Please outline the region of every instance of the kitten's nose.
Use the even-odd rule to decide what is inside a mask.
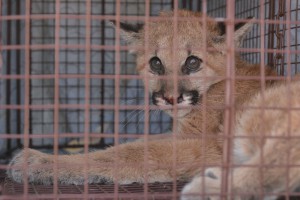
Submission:
[[[167,97],[165,97],[165,99],[169,104],[173,105],[174,103],[174,98],[171,96]]]
[[[183,100],[183,98],[182,93],[177,99],[176,97],[176,102],[175,101],[174,97],[173,96],[165,97],[164,98],[169,104],[173,105],[175,104],[173,103],[178,103],[178,104],[182,102]]]

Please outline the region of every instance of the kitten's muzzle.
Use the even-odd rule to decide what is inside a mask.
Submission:
[[[195,90],[190,90],[192,91],[186,91],[182,93],[176,98],[170,95],[166,95],[163,91],[155,92],[153,92],[152,97],[152,101],[154,105],[158,105],[159,99],[165,100],[164,101],[167,106],[168,105],[174,105],[174,103],[179,104],[184,102],[185,101],[189,101],[189,104],[194,105],[198,103],[201,98],[200,97],[199,92]]]

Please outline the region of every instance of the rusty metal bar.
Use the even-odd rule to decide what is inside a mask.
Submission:
[[[28,151],[29,144],[30,126],[30,107],[29,109],[30,101],[30,76],[29,78],[30,72],[30,48],[29,48],[31,32],[30,34],[30,22],[31,6],[31,2],[30,0],[26,0],[25,5],[25,58],[25,82],[24,113],[24,133],[23,137],[24,141],[24,146],[25,150],[24,157],[25,161],[28,160],[29,156]],[[23,179],[24,183],[24,192],[23,197],[24,199],[28,199],[28,189],[29,185],[28,180],[28,173],[29,169],[28,166],[28,162],[24,162],[23,164],[24,170],[24,174],[25,174]]]
[[[58,150],[59,142],[59,114],[60,110],[59,106],[60,102],[59,100],[60,96],[59,92],[60,74],[60,22],[61,18],[60,15],[60,11],[61,7],[60,0],[56,0],[55,3],[55,40],[54,53],[55,55],[54,66],[54,117],[53,121],[54,125],[53,132],[54,130],[53,136],[54,134],[53,151],[54,156],[53,163],[53,175],[54,173],[53,182],[53,193],[56,197],[58,194],[58,162],[59,148]]]
[[[6,80],[6,94],[5,96],[6,100],[5,100],[7,105],[11,104],[11,80]],[[4,74],[10,75],[11,73],[11,51],[7,51],[6,56],[6,73]],[[11,24],[12,22],[10,20],[6,22],[6,28],[7,26],[6,32],[7,41],[6,39],[6,45],[10,45],[11,43]],[[10,134],[11,130],[11,110],[6,110],[6,119],[9,119],[7,120],[6,121],[6,133]],[[7,15],[12,15],[12,8],[11,4],[8,4],[7,7]],[[11,144],[11,140],[7,140],[7,148],[10,149],[12,148]],[[2,47],[1,50],[3,50]],[[1,40],[2,42],[2,37]],[[20,141],[19,139],[18,141]],[[2,27],[1,28],[2,30]]]
[[[225,103],[226,107],[224,115],[224,129],[223,160],[222,173],[221,196],[222,199],[227,199],[228,191],[229,176],[231,164],[232,141],[231,136],[230,138],[233,129],[232,128],[234,117],[234,98],[235,91],[234,93],[235,72],[234,68],[235,68],[235,58],[234,54],[235,50],[234,41],[235,7],[235,0],[228,0],[226,6],[226,65],[226,82]]]
[[[105,31],[105,22],[103,19],[101,22],[101,45],[105,46],[105,36],[106,38]],[[105,68],[104,70],[105,62],[105,51],[103,48],[101,51],[101,74],[105,74]],[[104,110],[101,110],[100,118],[100,132],[103,133],[104,133]],[[105,5],[106,5],[105,1],[101,1],[101,14],[103,15],[107,14],[105,12]],[[105,140],[106,139],[102,138],[99,143],[99,147],[105,147]],[[103,93],[105,89],[104,87],[105,83],[104,79],[101,79],[101,90]],[[101,95],[100,102],[100,104],[104,105],[104,95]]]
[[[274,49],[274,38],[275,28],[275,24],[271,23],[267,26],[269,27],[268,40],[268,49]],[[269,0],[269,14],[268,18],[269,20],[272,19],[272,20],[275,19],[275,0]],[[272,53],[268,53],[267,59],[268,61],[268,65],[273,67],[276,68],[276,66],[274,64],[274,54]]]
[[[85,84],[84,113],[84,159],[85,163],[84,168],[84,199],[88,199],[88,192],[89,186],[88,184],[90,163],[89,162],[89,148],[90,118],[90,85],[91,77],[90,79],[91,69],[91,11],[92,7],[91,4],[91,0],[87,0],[86,3],[86,16],[85,25],[86,23],[85,32],[86,30],[85,37],[85,46],[86,44],[85,53]]]
[[[114,93],[114,137],[113,135],[114,141],[114,147],[116,148],[115,155],[117,158],[119,155],[119,125],[120,107],[119,109],[120,103],[120,52],[120,37],[121,7],[121,2],[120,0],[116,0],[115,17],[116,26],[115,37],[115,77],[114,82],[115,86]],[[118,174],[117,167],[119,164],[117,160],[114,163],[114,179],[117,183],[119,177]],[[114,198],[117,199],[119,198],[118,189],[118,184],[115,184],[114,189]]]

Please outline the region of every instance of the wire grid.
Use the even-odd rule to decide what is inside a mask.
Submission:
[[[28,128],[34,126],[34,123],[41,123],[47,126],[51,127],[48,134],[51,134],[57,130],[56,126],[62,126],[67,123],[60,124],[58,125],[57,112],[62,110],[57,107],[58,103],[64,105],[61,107],[65,107],[66,111],[63,112],[76,112],[78,116],[84,116],[87,118],[75,118],[74,121],[68,121],[68,125],[73,123],[78,126],[79,133],[84,133],[80,136],[87,138],[87,132],[93,132],[90,127],[90,123],[99,123],[99,121],[92,122],[94,109],[86,109],[86,105],[93,104],[97,104],[100,98],[92,96],[94,95],[91,91],[88,93],[87,90],[88,89],[86,79],[87,77],[92,80],[88,83],[92,87],[101,87],[106,89],[111,90],[115,93],[115,89],[116,83],[114,74],[116,74],[116,71],[102,72],[107,68],[100,70],[93,67],[93,63],[95,66],[102,65],[102,60],[96,60],[94,64],[92,57],[89,57],[86,61],[86,55],[89,50],[91,56],[94,50],[89,48],[84,45],[86,44],[87,32],[89,32],[93,33],[93,18],[90,16],[88,16],[92,18],[91,23],[90,30],[86,30],[85,24],[81,22],[84,18],[77,20],[75,15],[85,15],[86,13],[85,3],[74,1],[78,3],[76,12],[70,14],[65,10],[62,9],[59,17],[63,18],[63,15],[70,15],[70,18],[74,18],[76,22],[75,25],[71,22],[74,19],[68,20],[68,16],[67,18],[62,20],[62,24],[74,29],[75,33],[80,32],[81,29],[85,29],[86,32],[82,33],[85,36],[81,37],[74,37],[66,35],[60,33],[58,34],[63,35],[62,40],[67,43],[61,45],[66,47],[62,48],[55,46],[53,50],[53,44],[44,43],[46,38],[40,37],[28,38],[29,33],[28,28],[29,20],[25,18],[15,23],[25,23],[27,27],[24,34],[26,38],[19,38],[18,44],[24,44],[26,49],[17,50],[21,48],[17,48],[10,53],[15,55],[17,59],[15,64],[10,64],[7,66],[21,66],[21,60],[26,61],[25,66],[26,66],[23,72],[17,71],[21,68],[17,68],[15,72],[9,72],[5,74],[25,74],[24,78],[17,78],[11,75],[12,79],[8,78],[7,81],[17,81],[14,84],[18,85],[16,91],[16,96],[22,96],[18,94],[24,93],[23,99],[16,99],[16,105],[25,104],[25,109],[16,107],[13,107],[16,111],[22,111],[13,118],[19,120],[20,124],[24,123],[24,127],[18,125],[16,129],[18,130],[16,133],[20,134],[24,128]],[[132,72],[127,70],[121,71],[126,68],[121,68],[122,62],[122,53],[126,59],[123,64],[134,65],[133,58],[128,59],[129,56],[122,50],[121,46],[118,45],[118,41],[110,33],[107,39],[104,40],[109,42],[104,44],[99,44],[98,50],[95,51],[95,55],[100,55],[100,57],[103,57],[103,53],[108,53],[114,60],[116,57],[116,61],[109,62],[105,62],[105,66],[111,66],[111,69],[115,69],[114,66],[117,65],[121,75],[125,74],[129,74]],[[247,10],[252,14],[252,11],[255,15],[259,15],[257,9],[261,8],[255,3],[253,9],[247,9],[250,7],[238,3],[242,1],[236,1],[234,5],[239,7],[235,7],[237,16],[241,17],[245,17],[245,15],[248,15]],[[59,102],[57,102],[58,99],[48,100],[44,95],[50,92],[58,94],[63,93],[63,90],[69,91],[72,90],[77,94],[75,98],[69,97],[65,97],[65,99],[68,99],[68,103],[64,102],[64,98],[60,96]],[[108,115],[112,115],[116,109],[116,105],[112,102],[116,101],[116,96],[120,95],[121,94],[109,98],[105,101],[100,103],[101,106],[92,106],[95,110],[100,109],[104,109],[101,105],[105,105],[105,111],[109,107],[108,111],[112,113]],[[37,28],[46,24],[52,27],[59,26],[55,23],[55,19],[46,19],[41,20],[39,19],[35,19],[31,21],[30,28]],[[249,45],[251,49],[255,47],[263,49],[264,48],[256,45],[261,43],[259,42],[251,42],[254,40],[259,41],[260,37],[258,36],[261,31],[257,30],[251,36],[252,39],[246,39],[246,46]],[[250,53],[245,55],[252,55],[246,58],[252,61],[260,61],[260,54],[264,53],[266,52],[260,51],[261,52]],[[33,98],[32,94],[26,97],[31,91],[29,91],[29,82],[31,86],[30,89],[34,87],[39,88],[41,92],[35,96],[33,96],[37,98]],[[55,9],[57,1],[46,1],[40,2],[37,3],[49,3],[52,7],[48,14],[55,14]],[[229,9],[230,6],[215,4],[218,6],[215,8],[211,8],[211,12],[217,12],[217,9],[223,9],[223,14],[225,9]],[[119,13],[114,10],[107,15],[107,19],[115,19],[111,16],[117,16],[118,19],[122,13]],[[53,139],[52,135],[47,137],[52,138],[50,139],[54,140],[55,148],[58,148],[58,141],[60,138],[57,132]],[[44,139],[45,135],[43,135],[46,129],[43,129],[36,132],[36,138]],[[53,116],[53,121],[46,121],[43,118],[45,114],[44,111],[45,109],[49,115]],[[60,57],[59,55],[59,63],[53,64],[51,57],[55,58],[62,51],[64,56]],[[30,186],[25,184],[24,190],[19,190],[23,193],[28,196],[30,192]],[[103,38],[92,37],[90,41],[92,45],[98,42],[103,41]],[[265,8],[264,12],[265,16],[264,18],[268,17],[269,2],[264,2]],[[54,32],[46,34],[55,35],[55,36],[49,37],[51,41],[54,37],[54,46],[58,41],[56,36],[58,32]],[[30,39],[31,46],[38,45],[30,51],[31,62],[28,64],[29,52],[29,39]],[[42,72],[30,71],[30,69],[35,67],[36,64],[37,67],[42,65]],[[51,88],[53,84],[48,83],[54,82],[59,85],[64,84],[67,86],[60,88]],[[74,137],[76,134],[70,134],[67,132],[62,132],[62,137]],[[91,191],[86,189],[87,187],[85,186],[78,191],[81,193],[90,193]],[[57,185],[55,185],[50,189],[56,194],[58,194],[59,189]],[[6,138],[20,137],[24,137],[16,134],[4,134],[9,136]],[[105,15],[97,13],[95,10],[91,9],[91,13],[96,15],[100,15],[104,20]],[[139,82],[134,86],[130,86],[136,89],[140,89],[143,85]],[[8,146],[10,149],[13,145],[13,143],[20,143],[20,140],[9,142]],[[136,6],[136,4],[134,3],[127,2],[126,5],[118,5],[121,6],[129,7],[127,6]],[[34,84],[35,79],[39,79],[42,80],[42,85]],[[135,13],[128,16],[138,19],[137,15],[138,16],[143,14]],[[26,133],[25,134],[25,138],[29,139],[29,134],[34,133],[32,130]],[[70,60],[73,60],[72,65],[74,65],[74,68],[70,69],[68,67]],[[26,11],[28,15],[28,2],[32,4],[36,1],[26,1],[27,9]],[[32,57],[39,57],[41,61],[32,61]],[[29,79],[29,73],[33,75],[37,75],[33,80]],[[187,6],[193,7],[189,4],[188,6],[186,2],[182,1],[182,6],[189,7]],[[57,70],[63,75],[58,77],[56,73],[53,72]],[[113,121],[106,122],[111,123],[114,128],[121,125],[115,125]],[[108,26],[103,20],[100,20],[101,25]],[[298,25],[292,26],[293,30],[297,31]],[[33,142],[24,146],[36,146]],[[21,116],[30,116],[31,117],[24,120]],[[291,13],[297,13],[297,9],[291,10]],[[6,46],[10,46],[14,50],[13,44],[6,44]],[[84,67],[90,64],[90,71]],[[45,146],[48,144],[41,142],[40,146]],[[91,5],[91,8],[93,8],[94,1],[90,1]],[[65,81],[69,81],[70,79],[71,84],[65,84]],[[159,120],[158,124],[159,123],[165,124],[166,122]],[[120,82],[122,77],[127,77],[125,76],[118,76]],[[297,62],[297,57],[294,65],[298,67]],[[40,15],[42,13],[38,13],[30,12],[34,14]],[[141,192],[148,192],[151,190],[148,189]],[[52,102],[56,102],[54,106],[48,105],[54,103]],[[34,109],[29,108],[32,103]],[[118,55],[114,55],[116,54],[115,50],[120,53]],[[116,192],[115,186],[113,186],[113,191]],[[109,80],[104,83],[102,79]],[[86,94],[92,98],[88,98],[88,103]],[[112,137],[109,135],[104,135],[104,137]],[[265,28],[266,37],[267,35],[267,28]],[[145,121],[146,127],[149,122]],[[39,48],[39,47],[43,50],[35,50]],[[120,84],[120,88],[125,87]],[[140,120],[140,115],[136,118]],[[144,99],[143,95],[139,98]],[[95,111],[97,116],[100,114]],[[36,116],[32,113],[37,112]],[[160,2],[160,5],[166,5],[164,4]],[[246,10],[241,11],[243,7]],[[8,115],[10,119],[13,116]],[[175,188],[172,186],[172,190],[168,192],[170,192]],[[10,110],[10,108],[8,107],[5,109]],[[18,37],[13,35],[10,37]],[[94,85],[93,79],[96,81]],[[31,111],[30,115],[29,115],[28,111]],[[141,130],[145,130],[143,126]],[[104,133],[103,129],[100,133]],[[64,3],[64,0],[59,3]],[[78,58],[83,58],[83,61]],[[80,106],[80,109],[75,108]],[[233,73],[229,71],[228,74]],[[46,77],[48,73],[50,76]],[[119,110],[120,108],[118,105],[117,107]],[[94,135],[94,137],[100,137],[98,136]],[[47,47],[44,50],[43,47]],[[47,61],[48,58],[51,61]],[[135,77],[133,73],[132,77]],[[117,100],[118,103],[121,100]],[[87,114],[91,114],[88,117]],[[89,189],[93,189],[91,186]],[[43,11],[44,15],[46,12]],[[117,45],[115,46],[116,50],[113,45]],[[9,126],[12,127],[11,123]],[[4,132],[7,133],[12,133],[10,132]],[[59,40],[62,38],[60,36]],[[22,112],[27,112],[27,114]],[[55,153],[57,154],[57,149]],[[173,2],[170,3],[173,5]],[[268,24],[265,25],[268,27]],[[103,47],[99,46],[104,45]],[[267,41],[265,38],[265,42]],[[73,53],[73,55],[69,55]],[[46,67],[50,66],[50,68]],[[10,83],[9,85],[14,83]],[[109,50],[105,49],[108,48]],[[116,188],[120,189],[119,187]]]
[[[60,102],[63,104],[84,104],[84,81],[79,78],[69,79],[71,78],[60,79]],[[83,50],[75,49],[60,50],[60,71],[64,74],[83,74],[85,69],[84,64],[86,57]],[[91,78],[91,93],[90,100],[92,104],[113,104],[115,98],[114,93],[115,83],[113,79],[107,79]],[[67,44],[84,44],[85,36],[85,19],[62,19],[62,27],[64,33],[60,37],[61,42]],[[96,74],[115,74],[114,68],[115,64],[114,60],[115,56],[114,50],[108,50],[104,49],[98,50],[91,50],[91,73]],[[91,44],[108,45],[114,45],[115,40],[113,28],[108,25],[107,21],[92,20],[91,25]],[[100,131],[102,133],[114,133],[113,110],[91,110],[90,132]],[[75,132],[80,133],[84,132],[83,110],[74,110],[66,109],[61,111],[61,117],[65,119],[60,122],[61,132]],[[143,92],[141,84],[139,80],[129,82],[128,80],[121,80],[120,86],[121,100],[125,104],[138,104],[143,102]],[[142,132],[143,128],[143,123],[138,123],[140,118],[144,117],[142,112],[123,110],[120,113],[120,132],[137,134]],[[144,3],[136,3],[133,1],[123,1],[121,4],[122,10],[121,14],[126,15],[139,16],[143,14]],[[98,1],[92,1],[93,8],[91,12],[94,15],[111,15],[115,14],[115,6],[113,2],[102,2],[100,7]],[[70,15],[73,14],[85,14],[85,3],[81,1],[77,1],[77,7],[74,2],[62,1],[62,14]],[[124,51],[121,54],[121,73],[128,74],[134,73],[134,58]],[[157,133],[162,132],[167,128],[161,123],[167,120],[160,114],[157,120],[152,120],[157,126],[158,130],[153,130]],[[171,3],[158,1],[150,5],[157,9],[163,9],[166,4],[170,7]],[[112,139],[107,138],[108,141],[102,143],[102,149],[104,144],[113,144]],[[133,95],[131,90],[137,91]],[[70,64],[74,65],[70,68]]]
[[[280,27],[281,32],[285,35],[285,39],[283,41],[283,48],[286,49],[290,49],[291,51],[295,51],[297,52],[299,44],[298,37],[297,38],[299,31],[299,24],[291,23],[290,25],[286,24],[285,25],[285,21],[290,20],[291,22],[298,21],[299,21],[300,17],[299,16],[299,2],[298,0],[296,1],[291,1],[290,5],[289,6],[286,2],[285,5],[285,11],[284,15],[281,19],[282,23]],[[283,65],[284,70],[280,74],[285,75],[295,74],[299,72],[299,54],[297,53],[290,52],[288,55],[284,54],[282,56],[282,64],[277,64],[278,69],[280,65]],[[274,48],[276,48],[277,44],[277,40],[275,40],[274,44]],[[277,10],[276,16],[278,15],[278,11]],[[278,9],[278,6],[275,8]]]
[[[60,19],[60,43],[70,47],[60,48],[59,53],[59,74],[72,74],[83,75],[85,71],[85,63],[86,57],[85,52],[82,48],[72,47],[72,45],[85,45],[85,20],[82,16],[79,20],[75,15],[84,15],[86,10],[84,1],[77,0],[75,1],[61,1],[60,14],[67,16]],[[90,132],[95,133],[99,132],[108,134],[95,147],[102,148],[113,143],[113,138],[108,135],[114,132],[114,110],[90,109]],[[73,78],[67,76],[59,79],[59,100],[61,104],[84,104],[85,83],[81,77]],[[53,46],[55,39],[55,18],[33,18],[30,22],[31,33],[30,38],[31,45]],[[115,99],[114,94],[115,83],[113,78],[90,78],[90,104],[108,104],[113,105]],[[53,75],[55,55],[53,48],[40,48],[30,50],[30,73],[34,75]],[[54,78],[42,78],[31,79],[30,102],[34,105],[43,105],[54,104]],[[92,48],[91,53],[91,74],[115,74],[115,52],[113,48]],[[59,110],[59,133],[78,133],[79,137],[84,131],[83,109],[63,109]],[[54,114],[53,109],[38,109],[30,111],[30,134],[53,134]],[[114,30],[106,19],[91,19],[91,44],[101,46],[113,46],[115,42]],[[144,97],[144,92],[141,80],[137,79],[131,80],[125,79],[120,82],[121,97],[120,102],[124,105],[143,105]],[[142,134],[144,126],[143,122],[144,112],[135,110],[121,110],[120,115],[120,132],[126,134]],[[6,74],[24,74],[24,50],[7,50],[7,66],[20,66],[6,72]],[[168,131],[171,123],[170,117],[158,111],[151,115],[150,121],[155,125],[150,129],[151,133],[160,133]],[[31,5],[31,14],[43,16],[55,14],[55,0],[38,1],[32,0]],[[12,104],[17,100],[17,105],[24,103],[20,98],[24,97],[22,78],[17,80],[7,80],[7,87],[18,87],[13,93],[7,88],[7,103]],[[91,15],[96,16],[115,15],[115,3],[110,1],[91,1],[92,6]],[[146,3],[138,3],[128,0],[121,3],[121,14],[125,16],[143,16]],[[17,127],[8,120],[4,132],[14,134],[22,134],[24,122],[22,118],[22,110],[7,110],[6,114],[8,119],[17,114]],[[135,57],[122,49],[121,56],[121,74],[135,74]],[[24,13],[24,2],[12,1],[3,1],[4,14],[10,15]],[[151,3],[150,9],[151,15],[157,15],[160,10],[170,10],[172,6],[172,1],[156,1]],[[53,141],[40,138],[30,139],[30,146],[36,148],[52,147]],[[22,146],[21,140],[7,140],[7,151]],[[15,42],[19,44],[24,44],[24,32],[16,31],[23,33],[7,40],[7,44]],[[7,37],[11,34],[15,27],[19,28],[23,26],[8,21],[3,25],[12,26],[7,28]],[[61,147],[67,146],[70,139],[59,138]],[[16,23],[24,24],[24,20],[16,20]],[[130,140],[130,136],[120,140],[122,141]],[[14,65],[15,61],[20,63]]]
[[[172,198],[173,182],[166,182],[164,183],[155,183],[149,184],[147,189],[149,198],[150,197],[153,199],[162,200],[166,200]],[[0,171],[0,182],[4,182],[2,189],[2,195],[6,198],[11,199],[12,195],[16,198],[22,198],[24,191],[23,184],[18,184],[6,178],[4,171]],[[119,198],[126,199],[139,199],[143,198],[144,188],[143,184],[133,183],[135,184],[124,185],[120,185],[118,188]],[[114,185],[110,184],[96,184],[91,184],[88,189],[89,198],[106,199],[110,199],[112,195],[115,191],[114,189]],[[59,185],[58,189],[58,193],[60,198],[80,198],[84,192],[84,187],[81,185],[77,186],[73,186]],[[45,195],[45,198],[51,198],[53,194],[53,186],[35,185],[31,184],[28,189],[29,198],[36,199],[36,197],[41,198]],[[179,192],[181,191],[186,182],[176,182],[176,191]]]
[[[255,17],[253,18],[258,19],[261,17],[266,20],[270,18],[269,12],[270,8],[270,2],[267,0],[263,2],[264,10],[264,16],[260,16],[260,12],[261,4],[259,0],[244,0],[246,1],[240,0],[235,0],[235,17],[238,19],[244,19],[250,17]],[[252,31],[248,35],[244,42],[242,47],[250,49],[253,48],[260,48],[261,44],[261,40],[260,25],[255,23]],[[208,12],[211,16],[218,17],[226,17],[226,1],[212,1],[215,2],[208,5],[212,6],[208,8]],[[242,52],[241,54],[244,59],[251,63],[261,63],[260,57],[261,59],[260,52]],[[268,39],[271,35],[269,31],[270,24],[265,23],[264,31],[265,39],[264,48],[268,48],[269,43]],[[267,64],[271,64],[273,57],[271,60],[266,58],[264,61]],[[271,57],[274,55],[272,53]]]

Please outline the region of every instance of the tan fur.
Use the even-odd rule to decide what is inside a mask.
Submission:
[[[222,151],[222,141],[217,133],[223,121],[225,90],[226,54],[226,44],[215,21],[208,17],[205,29],[202,24],[200,14],[187,11],[178,11],[179,16],[176,33],[174,33],[173,12],[165,12],[161,14],[165,20],[150,23],[146,25],[150,33],[146,34],[144,28],[139,32],[121,30],[122,37],[128,41],[133,52],[137,53],[137,68],[140,74],[148,77],[150,93],[156,92],[164,87],[164,95],[176,99],[180,92],[179,86],[187,90],[196,90],[203,99],[194,106],[179,105],[177,114],[170,110],[166,112],[172,116],[177,125],[173,131],[177,139],[170,134],[163,139],[150,139],[149,143],[138,141],[110,148],[106,150],[89,153],[87,158],[83,155],[76,155],[58,156],[58,181],[67,184],[82,184],[84,180],[83,166],[87,161],[89,165],[88,174],[88,183],[117,181],[121,183],[139,182],[170,181],[175,178],[180,179],[191,178],[202,170],[198,166],[220,164]],[[55,157],[33,150],[29,149],[28,172],[30,182],[36,182],[46,184],[52,183],[54,173],[52,167]],[[260,90],[260,81],[250,80],[236,81],[235,103],[239,106]],[[241,60],[237,53],[235,67],[236,75],[243,76],[260,76],[260,66],[247,63]],[[24,162],[24,150],[11,161],[8,176],[21,183],[25,173],[21,168]],[[200,71],[187,75],[182,73],[181,68],[188,56],[188,51],[203,60]],[[164,77],[169,78],[168,80],[161,79],[162,77],[149,72],[150,68],[148,62],[154,56],[158,56],[164,64],[165,70]],[[251,27],[251,22],[235,32],[235,47],[240,44],[241,40]],[[266,67],[265,76],[275,75],[272,70]],[[187,99],[184,103],[189,105],[191,101]],[[174,106],[169,105],[165,106],[173,110]],[[178,77],[178,81],[174,81],[173,76]],[[178,87],[174,87],[174,83],[178,83]],[[35,166],[37,164],[44,164],[44,166]],[[272,82],[266,82],[268,87]],[[205,47],[211,48],[209,52]],[[192,166],[191,163],[198,163]],[[201,136],[211,136],[206,138]],[[146,41],[145,35],[148,37]],[[149,47],[146,51],[145,47]]]
[[[229,191],[233,199],[262,199],[259,195],[262,191],[265,195],[264,198],[276,197],[276,193],[283,192],[293,192],[300,184],[300,137],[300,82],[296,81],[290,84],[287,83],[267,89],[263,94],[256,95],[243,106],[252,108],[244,109],[237,114],[235,132],[235,136],[247,136],[250,138],[234,138],[234,153],[233,155],[234,163],[242,165],[241,167],[233,168],[229,177],[232,177],[232,187],[229,182]],[[208,195],[208,193],[220,194],[221,186],[221,168],[206,169],[205,177],[198,176],[188,185],[184,189],[182,199],[205,199],[209,196],[212,199],[220,199],[220,195]],[[206,194],[206,198],[200,195],[202,187]],[[261,167],[261,165],[266,165],[266,167]],[[267,193],[274,193],[268,195]]]

